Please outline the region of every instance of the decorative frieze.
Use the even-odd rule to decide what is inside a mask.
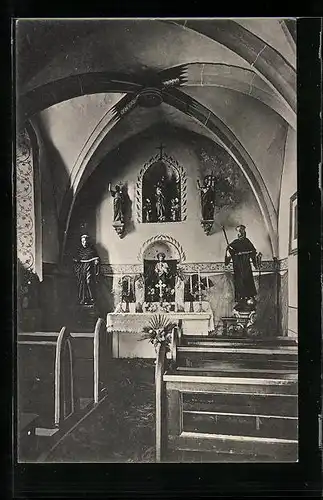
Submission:
[[[183,273],[191,274],[200,272],[201,273],[217,273],[232,272],[233,270],[232,264],[225,266],[224,262],[205,262],[203,263],[180,263],[179,267]],[[123,275],[134,275],[143,273],[143,264],[112,264],[103,262],[101,265],[101,273],[104,275],[122,274]],[[277,271],[277,262],[268,260],[263,262],[262,260],[260,272],[273,272]]]
[[[288,259],[287,257],[278,261],[279,269],[281,271],[288,270]]]
[[[107,276],[117,274],[130,275],[137,274],[141,274],[143,271],[143,264],[116,264],[104,263],[105,262],[101,263],[101,274],[105,276],[106,275]]]

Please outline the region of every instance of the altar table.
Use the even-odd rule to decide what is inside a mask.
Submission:
[[[142,340],[143,328],[149,325],[150,319],[158,314],[165,316],[171,322],[175,322],[182,320],[183,335],[190,335],[207,336],[214,328],[213,316],[212,312],[180,312],[160,313],[144,312],[146,313],[119,312],[117,313],[108,313],[107,318],[107,330],[113,333],[113,357],[130,357],[151,358],[155,357],[155,350],[148,340]]]

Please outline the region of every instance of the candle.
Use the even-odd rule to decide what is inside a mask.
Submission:
[[[120,277],[120,281],[121,285],[120,284],[121,290],[121,301],[123,298],[123,275],[121,271]]]
[[[128,275],[128,296],[130,293],[130,278]]]
[[[191,274],[189,278],[190,282],[190,292],[192,295],[193,290],[192,283],[192,276]]]
[[[209,289],[209,277],[208,276],[206,277],[207,289]]]
[[[201,286],[201,281],[200,272],[198,269],[198,287],[199,297],[199,301],[200,303],[202,299]]]

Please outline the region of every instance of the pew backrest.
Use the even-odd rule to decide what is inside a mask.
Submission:
[[[107,331],[106,324],[102,318],[98,318],[95,326],[94,335],[93,351],[94,375],[94,402],[98,403],[100,395],[100,382],[104,384],[107,381],[103,380],[104,376],[104,365],[107,361],[106,357],[105,359],[107,340]]]

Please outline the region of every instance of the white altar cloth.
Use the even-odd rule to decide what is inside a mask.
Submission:
[[[175,322],[181,319],[183,326],[183,334],[207,335],[214,330],[214,322],[212,312],[181,312],[159,313],[155,313],[147,312],[143,313],[121,312],[116,313],[108,313],[107,318],[107,327],[108,331],[135,333],[143,333],[143,327],[149,326],[150,319],[157,314],[163,315],[172,322]]]

